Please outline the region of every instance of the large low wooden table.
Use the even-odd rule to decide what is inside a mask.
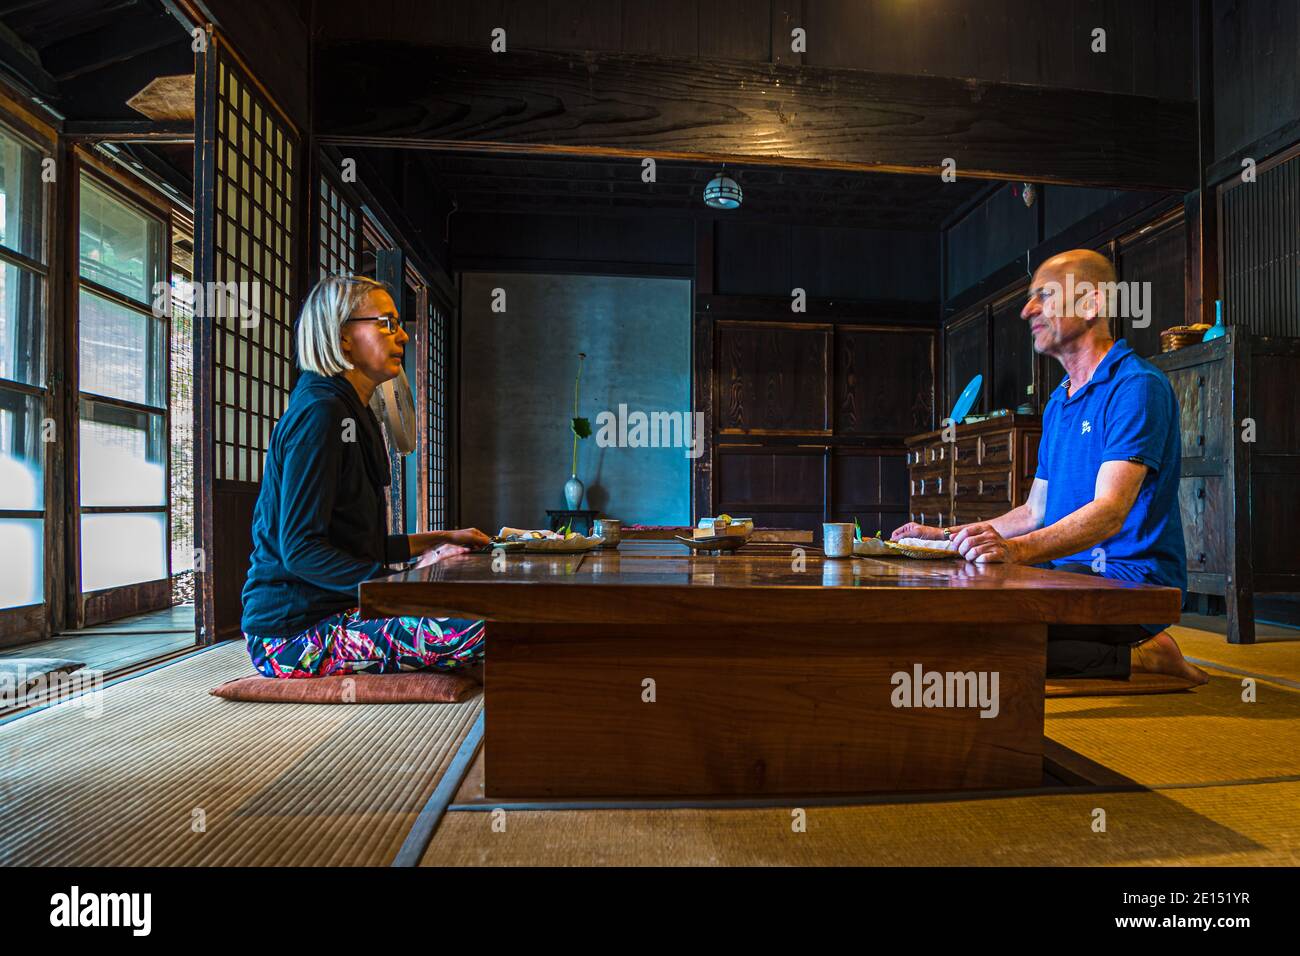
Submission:
[[[1022,567],[894,558],[831,560],[810,547],[800,562],[790,546],[752,545],[734,554],[694,556],[679,542],[625,541],[619,550],[576,555],[508,554],[494,571],[492,555],[465,555],[360,586],[365,616],[430,615],[488,619],[485,679],[485,793],[492,798],[815,795],[885,791],[1017,788],[1040,785],[1042,774],[1046,624],[1175,622],[1179,615],[1179,591]],[[945,706],[924,706],[926,677],[908,698],[899,675],[981,673],[998,675],[997,716],[982,716],[979,703],[956,696],[969,682],[944,678]]]

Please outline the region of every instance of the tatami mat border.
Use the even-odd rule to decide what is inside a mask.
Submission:
[[[795,796],[764,798],[673,800],[622,800],[567,802],[494,802],[450,804],[446,812],[488,812],[498,809],[513,811],[668,810],[699,809],[761,809],[791,807],[845,807],[870,805],[960,802],[1045,796],[1145,792],[1300,783],[1300,774],[1286,776],[1219,781],[1203,781],[1145,786],[1140,784],[1063,786],[1016,790],[893,794],[886,793],[827,797]]]
[[[1255,679],[1277,684],[1296,690],[1300,690],[1300,682],[1287,678],[1259,673],[1223,664],[1213,661],[1188,656],[1185,659],[1201,667],[1206,667],[1240,676],[1250,677]]]
[[[417,867],[425,853],[436,831],[438,824],[449,807],[484,738],[485,714],[481,709],[478,716],[427,802],[421,810],[391,864],[392,867]]]

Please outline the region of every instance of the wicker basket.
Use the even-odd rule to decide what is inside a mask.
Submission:
[[[1199,323],[1194,325],[1169,327],[1161,332],[1161,352],[1173,351],[1202,341],[1205,332],[1211,328],[1210,324]]]
[[[951,550],[899,545],[894,542],[884,542],[887,547],[900,554],[910,558],[929,560],[949,559],[962,557],[958,551]]]

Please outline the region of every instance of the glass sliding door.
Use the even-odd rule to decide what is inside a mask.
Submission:
[[[82,607],[79,623],[88,624],[169,604],[168,466],[170,446],[168,411],[169,298],[164,278],[167,274],[167,222],[83,172],[79,192],[79,262],[77,290],[79,405],[78,451],[79,505],[79,561]]]
[[[46,591],[46,541],[45,449],[51,439],[50,397],[46,382],[45,325],[48,272],[45,232],[48,190],[41,177],[43,152],[15,132],[0,125],[0,548],[5,570],[0,576],[0,645],[44,627]]]

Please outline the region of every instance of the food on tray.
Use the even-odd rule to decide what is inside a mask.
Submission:
[[[879,536],[866,538],[854,542],[853,551],[854,555],[888,555],[893,553],[891,550]]]
[[[587,550],[597,547],[604,543],[604,537],[593,535],[589,536],[568,530],[559,532],[543,529],[530,530],[507,527],[502,527],[495,541],[510,544],[521,543],[526,551],[558,551],[573,552]]]
[[[725,513],[715,518],[707,517],[700,520],[698,527],[692,529],[692,537],[696,539],[723,536],[740,536],[749,537],[754,531],[753,518],[733,518]]]

